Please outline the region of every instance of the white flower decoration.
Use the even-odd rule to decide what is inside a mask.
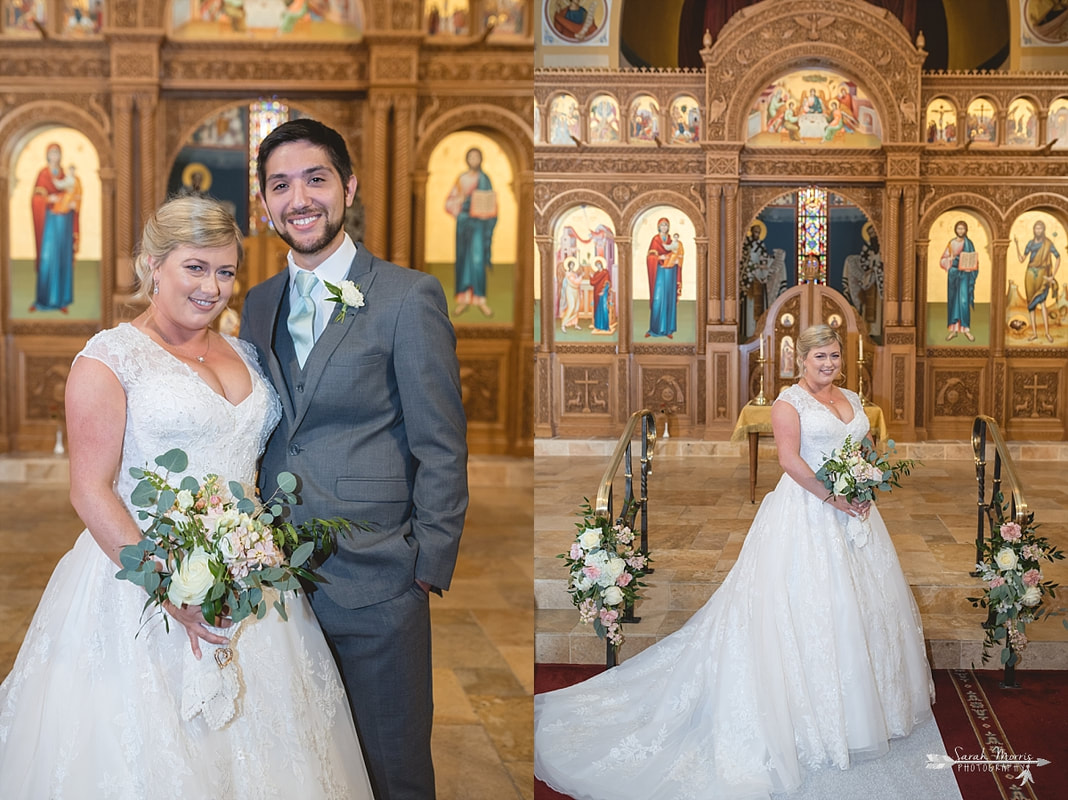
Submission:
[[[359,285],[349,280],[343,280],[339,286],[326,281],[324,283],[328,291],[328,297],[341,306],[334,320],[339,323],[344,320],[347,312],[350,308],[365,307],[365,299]]]

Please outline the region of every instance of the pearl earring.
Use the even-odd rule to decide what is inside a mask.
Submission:
[[[159,293],[159,285],[157,280],[155,283],[154,281],[153,295],[158,295]]]

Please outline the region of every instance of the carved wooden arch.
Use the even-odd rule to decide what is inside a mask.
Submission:
[[[994,113],[1000,113],[1007,110],[1007,104],[1003,103],[993,92],[984,91],[980,91],[964,101],[963,108],[964,115],[967,116],[970,105],[977,100],[985,100],[991,103],[994,108]]]
[[[810,46],[796,45],[779,50],[758,62],[734,87],[734,93],[727,99],[726,130],[728,140],[744,141],[746,122],[755,95],[765,87],[788,72],[809,68],[827,68],[844,74],[862,86],[872,99],[883,125],[882,140],[892,142],[913,140],[902,129],[901,114],[893,98],[899,94],[906,97],[914,96],[910,90],[901,89],[896,93],[876,67],[857,53],[841,47],[831,46],[821,50],[819,62],[813,63]]]
[[[537,232],[555,240],[555,229],[565,213],[578,206],[585,205],[596,207],[608,215],[617,234],[621,231],[622,215],[620,209],[605,195],[586,189],[576,189],[560,193],[550,201],[540,215],[541,225],[536,226]]]
[[[527,120],[512,112],[497,106],[480,104],[453,108],[429,122],[420,138],[415,151],[415,169],[423,171],[427,168],[431,154],[444,137],[452,133],[464,130],[481,129],[497,141],[508,154],[513,164],[514,176],[513,180],[518,181],[521,173],[533,171],[533,119]]]
[[[113,152],[110,138],[97,119],[78,106],[49,100],[28,102],[0,118],[0,177],[7,178],[16,146],[25,134],[45,125],[53,124],[66,126],[78,130],[88,138],[94,146],[99,160],[101,172],[114,170]]]
[[[917,226],[918,239],[930,239],[930,230],[934,222],[944,213],[953,209],[964,209],[980,217],[988,225],[992,239],[997,237],[998,232],[1004,227],[1004,217],[1002,211],[991,201],[986,198],[976,194],[969,194],[958,192],[938,199],[922,215]]]
[[[920,72],[925,55],[913,45],[905,28],[892,13],[858,0],[811,0],[807,2],[760,3],[736,13],[722,29],[707,58],[708,138],[729,141],[736,132],[744,131],[744,122],[753,94],[787,71],[816,65],[835,68],[854,77],[870,92],[884,126],[884,141],[913,141],[918,127],[918,111],[915,120],[904,120],[898,103],[913,103],[919,98]],[[785,41],[798,42],[763,56],[759,55]],[[723,123],[713,124],[726,110],[727,116]]]
[[[1068,230],[1068,198],[1061,195],[1049,193],[1040,193],[1022,198],[1005,210],[1003,238],[1008,238],[1011,225],[1020,215],[1029,211],[1042,210],[1047,211],[1058,217],[1063,226]]]
[[[670,206],[677,209],[688,216],[695,229],[695,235],[700,238],[707,238],[705,227],[705,215],[693,201],[676,192],[665,190],[656,190],[639,194],[628,202],[621,212],[621,219],[627,230],[627,236],[632,235],[635,222],[642,213],[655,206]]]

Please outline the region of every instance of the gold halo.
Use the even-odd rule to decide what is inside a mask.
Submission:
[[[754,226],[760,228],[760,234],[759,238],[762,240],[766,238],[767,234],[767,229],[765,223],[758,218],[754,218],[750,223],[747,230],[751,230]]]
[[[184,187],[193,188],[193,177],[194,173],[198,173],[202,175],[202,182],[199,191],[206,192],[210,188],[212,181],[212,173],[205,165],[199,162],[189,162],[182,171],[182,183]]]
[[[873,226],[870,221],[866,221],[862,227],[862,237],[866,243],[870,243],[870,236],[869,232]]]

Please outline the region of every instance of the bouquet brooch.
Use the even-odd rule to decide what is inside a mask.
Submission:
[[[845,497],[847,501],[866,501],[873,502],[876,490],[887,491],[900,486],[900,475],[909,476],[911,469],[919,462],[907,459],[891,462],[888,456],[896,450],[893,439],[887,441],[887,451],[881,454],[876,452],[870,439],[866,438],[858,442],[847,436],[841,447],[833,453],[817,471],[816,476],[829,491],[828,499],[837,496]],[[857,547],[863,547],[867,542],[871,531],[870,524],[866,518],[850,517],[846,530],[847,537]]]
[[[284,603],[288,593],[301,589],[301,580],[316,582],[323,579],[307,566],[312,555],[327,556],[335,549],[337,537],[364,526],[341,519],[312,519],[298,526],[282,521],[283,504],[295,504],[296,477],[286,471],[277,477],[278,489],[264,504],[256,503],[236,480],[224,484],[219,475],[209,474],[200,481],[187,475],[174,487],[168,476],[186,471],[189,459],[183,450],[174,449],[154,459],[163,472],[135,467],[129,471],[139,482],[130,496],[141,520],[151,520],[140,542],[121,548],[118,578],[139,585],[149,594],[144,606],[161,608],[167,599],[177,606],[201,606],[205,621],[213,626],[218,618],[229,617],[233,626],[219,632],[230,637],[229,645],[214,647],[214,659],[194,660],[190,649],[183,692],[183,716],[188,719],[201,712],[212,727],[219,728],[233,717],[239,687],[234,648],[241,621],[251,616],[263,619],[272,604],[284,621],[287,617]],[[164,625],[169,631],[169,620],[164,614]]]
[[[1026,625],[1050,614],[1043,604],[1046,597],[1055,598],[1056,582],[1045,580],[1041,570],[1041,561],[1063,560],[1065,554],[1036,532],[1039,525],[1034,523],[1034,513],[1028,513],[1017,522],[1007,520],[1007,503],[999,492],[993,499],[989,511],[993,525],[990,537],[984,540],[981,547],[981,561],[976,566],[978,574],[986,584],[981,597],[966,598],[975,607],[988,608],[988,618],[983,627],[986,631],[982,660],[984,665],[990,657],[988,650],[1004,640],[1000,655],[1000,662],[1007,667],[1015,666],[1028,641],[1025,633]]]
[[[565,560],[569,571],[568,591],[574,605],[580,610],[580,619],[585,625],[592,622],[599,637],[606,638],[617,651],[624,641],[621,622],[625,612],[640,598],[639,589],[646,585],[640,580],[646,575],[650,557],[637,551],[634,531],[621,523],[612,524],[606,517],[595,515],[587,499],[580,512],[584,520],[576,524],[578,532],[569,552],[556,556]]]

